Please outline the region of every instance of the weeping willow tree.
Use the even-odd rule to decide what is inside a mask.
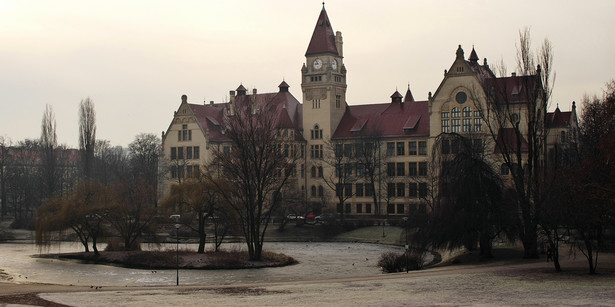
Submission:
[[[464,246],[469,249],[474,249],[479,244],[481,257],[492,258],[492,240],[502,234],[512,233],[510,225],[514,224],[512,220],[514,216],[513,207],[507,204],[503,196],[503,184],[499,175],[484,154],[484,144],[480,138],[473,138],[456,134],[442,134],[436,141],[434,148],[446,148],[445,153],[440,152],[434,156],[434,162],[438,167],[438,206],[434,206],[429,222],[421,232],[428,244],[436,248],[453,249]]]

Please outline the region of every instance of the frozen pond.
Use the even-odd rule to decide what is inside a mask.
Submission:
[[[239,283],[270,282],[368,276],[372,275],[383,274],[376,263],[383,252],[389,251],[404,252],[402,247],[362,243],[283,242],[285,243],[265,243],[264,250],[283,253],[291,256],[297,260],[300,264],[283,267],[235,270],[179,270],[180,285],[219,285]],[[33,282],[70,285],[101,286],[135,286],[176,285],[176,270],[154,270],[130,269],[106,265],[83,264],[76,261],[31,257],[40,253],[39,248],[33,244],[12,244],[0,244],[0,280],[5,274],[11,277],[17,282]],[[82,251],[81,244],[65,242],[53,245],[47,249],[43,249],[42,253],[61,253]],[[179,248],[190,248],[196,250],[196,244],[180,244]],[[175,249],[175,243],[167,246],[162,245],[161,249]],[[232,248],[229,243],[223,248]],[[240,243],[235,246],[244,247]]]

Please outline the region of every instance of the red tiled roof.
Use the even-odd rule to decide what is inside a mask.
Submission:
[[[377,135],[386,138],[416,136],[429,136],[429,128],[428,101],[420,101],[409,103],[389,103],[349,106],[341,120],[333,136],[334,139],[358,138]]]
[[[325,9],[323,8],[317,22],[305,55],[307,56],[309,55],[321,53],[332,53],[338,56],[338,52],[335,41],[335,34],[333,30]]]
[[[275,124],[277,128],[294,128],[297,130],[295,134],[297,140],[301,140],[302,138],[299,132],[302,122],[302,109],[300,104],[290,92],[286,91],[282,91],[275,93],[263,93],[259,94],[235,96],[235,106],[244,106],[253,102],[261,110],[265,112],[270,112],[275,119]],[[207,105],[189,104],[197,119],[204,133],[208,135],[209,141],[216,142],[223,142],[229,140],[222,132],[225,117],[228,111],[229,103],[220,103]]]
[[[561,112],[558,106],[555,111],[550,113],[547,113],[547,127],[549,128],[560,127],[567,127],[570,123],[571,116],[572,112],[571,111],[565,112]]]
[[[500,128],[497,137],[496,141],[496,145],[494,149],[494,153],[500,153],[504,150],[510,152],[516,152],[520,145],[521,152],[528,152],[528,144],[525,138],[521,135],[520,141],[514,128]]]
[[[522,104],[530,102],[532,99],[528,96],[533,93],[528,89],[538,83],[536,75],[531,75],[529,76],[518,76],[504,77],[492,79],[489,79],[484,83],[486,92],[494,96],[497,104]]]

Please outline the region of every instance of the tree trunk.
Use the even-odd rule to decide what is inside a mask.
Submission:
[[[492,253],[492,242],[491,238],[487,235],[485,234],[481,234],[480,237],[479,241],[480,247],[480,254],[482,258],[489,259],[494,258],[493,254]]]
[[[538,254],[537,233],[537,229],[535,225],[527,221],[524,227],[524,232],[521,237],[524,249],[524,259],[535,259],[539,258]]]
[[[205,214],[201,213],[199,213],[199,219],[198,221],[199,225],[198,229],[199,237],[199,244],[197,253],[202,254],[204,254],[205,247],[206,241],[206,235],[207,235],[205,231]]]
[[[97,248],[97,237],[95,236],[93,237],[92,238],[92,246],[94,253],[95,256],[99,256],[100,254]]]

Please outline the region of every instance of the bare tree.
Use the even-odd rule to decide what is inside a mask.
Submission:
[[[83,171],[86,178],[91,178],[93,170],[94,156],[96,141],[96,129],[94,104],[89,97],[81,100],[79,108],[79,148],[81,152],[83,167]]]
[[[159,137],[153,134],[148,134],[144,133],[138,135],[133,142],[129,144],[131,166],[134,178],[139,178],[148,185],[150,186],[153,192],[151,202],[155,207],[157,204],[157,191],[159,175],[158,161],[161,154],[161,141]]]
[[[538,258],[537,234],[539,221],[537,215],[549,192],[547,173],[543,163],[546,152],[546,123],[547,109],[553,84],[552,59],[553,55],[550,42],[546,39],[538,57],[531,48],[531,41],[529,28],[519,32],[519,43],[517,47],[517,67],[520,74],[505,78],[489,79],[483,83],[483,89],[473,91],[475,106],[480,112],[488,133],[496,145],[496,151],[511,174],[512,184],[519,210],[519,234],[524,247],[524,258]],[[482,100],[481,91],[486,95],[486,101]]]
[[[216,185],[209,181],[209,179],[203,176],[200,176],[186,180],[179,184],[175,184],[171,186],[171,191],[163,202],[163,206],[168,211],[181,214],[182,224],[186,226],[198,234],[199,240],[199,244],[197,253],[205,253],[206,234],[206,224],[208,219],[212,219],[216,223],[215,219],[225,215],[224,210],[223,200],[217,188],[223,186],[220,184]],[[218,233],[217,231],[214,235],[220,234],[224,236],[224,232]],[[193,223],[196,216],[196,225]],[[222,226],[217,224],[215,226]]]
[[[45,191],[45,195],[48,197],[52,196],[55,192],[56,186],[56,166],[57,162],[56,155],[57,140],[55,115],[51,106],[47,104],[44,112],[41,127],[41,144],[43,152],[43,174]]]
[[[323,175],[323,180],[328,187],[333,191],[338,201],[337,206],[337,211],[340,216],[340,220],[344,221],[345,201],[354,195],[352,186],[356,182],[357,178],[353,173],[353,170],[356,166],[354,158],[354,143],[347,140],[332,141],[330,140],[324,143],[327,148],[323,162],[335,171],[325,175]]]
[[[230,152],[225,152],[222,147],[214,152],[214,158],[210,166],[212,170],[218,168],[220,172],[212,171],[209,175],[220,174],[223,178],[212,182],[227,182],[233,188],[220,190],[239,220],[248,249],[249,259],[254,260],[260,260],[266,230],[270,222],[272,214],[281,203],[279,196],[295,177],[293,176],[297,158],[297,150],[281,151],[284,140],[278,138],[274,117],[266,108],[261,109],[249,102],[245,105],[237,105],[233,113],[226,118],[224,132],[231,146]],[[293,141],[287,140],[289,145],[296,145]]]
[[[7,196],[7,182],[8,176],[7,171],[9,167],[10,159],[10,139],[0,135],[0,196],[1,216],[3,217],[7,216],[8,211]]]
[[[362,176],[366,183],[366,192],[368,188],[373,198],[376,216],[380,216],[383,210],[381,202],[382,198],[382,190],[383,178],[385,177],[384,170],[384,165],[386,161],[387,153],[382,151],[384,151],[383,140],[380,132],[375,132],[374,133],[368,134],[358,139],[357,143],[360,148],[355,150],[355,159],[362,172]]]

